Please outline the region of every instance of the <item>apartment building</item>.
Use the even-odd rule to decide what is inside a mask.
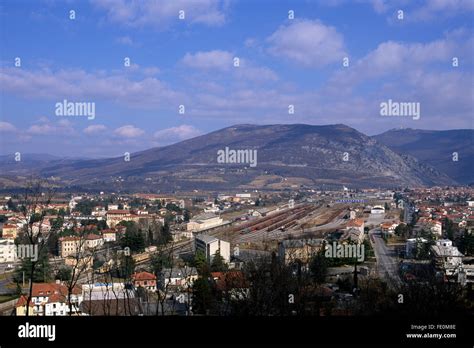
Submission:
[[[220,254],[227,263],[230,262],[230,243],[207,235],[202,234],[195,237],[195,250],[196,252],[200,251],[203,252],[209,262],[212,262],[213,258],[218,250]]]

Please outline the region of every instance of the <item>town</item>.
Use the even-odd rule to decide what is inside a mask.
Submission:
[[[0,242],[0,312],[4,315],[30,316],[161,315],[318,315],[316,316],[373,314],[385,307],[396,308],[426,284],[453,290],[452,310],[473,310],[463,300],[471,298],[474,279],[474,189],[470,187],[440,187],[390,190],[341,188],[332,190],[318,190],[301,187],[292,190],[216,192],[195,191],[170,194],[130,193],[69,193],[53,192],[39,181],[22,192],[3,195],[0,200],[1,237]],[[37,256],[18,251],[37,250]],[[374,307],[374,295],[380,303]],[[432,301],[435,292],[425,300]]]

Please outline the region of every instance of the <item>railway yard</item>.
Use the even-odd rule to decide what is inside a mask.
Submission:
[[[345,204],[337,204],[329,208],[324,203],[302,203],[296,205],[292,208],[288,208],[275,211],[265,216],[247,221],[240,221],[237,219],[229,226],[200,232],[210,236],[226,240],[230,242],[232,247],[237,246],[242,250],[248,249],[253,250],[268,250],[269,247],[276,247],[278,241],[290,238],[302,238],[321,237],[324,233],[337,228],[347,221],[344,217],[347,214],[349,206]],[[172,249],[175,256],[194,252],[193,240],[186,240],[173,243],[167,247],[167,250]],[[149,262],[151,257],[156,251],[137,254],[133,256],[137,265]]]

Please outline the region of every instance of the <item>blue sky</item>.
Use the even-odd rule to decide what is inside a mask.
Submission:
[[[374,0],[283,1],[217,0],[132,1],[112,0],[80,1],[53,1],[0,0],[0,153],[47,153],[64,156],[106,157],[161,146],[231,125],[242,123],[266,124],[283,123],[331,124],[344,123],[370,135],[397,127],[432,129],[472,128],[474,97],[473,65],[474,45],[473,28],[474,2],[470,0],[394,1]],[[407,117],[380,117],[380,103],[389,100],[420,103],[421,117],[417,120]],[[95,103],[95,119],[80,116],[56,116],[55,104],[64,101]],[[240,66],[233,67],[234,57],[240,58]],[[453,68],[452,57],[458,57],[459,65]],[[178,114],[179,105],[185,105],[185,114]],[[185,19],[178,19],[180,9],[185,11]],[[289,104],[294,105],[294,114],[287,113]],[[125,57],[130,58],[131,66],[124,67]],[[16,57],[21,58],[21,66],[15,66]],[[287,18],[290,10],[294,11],[294,19]],[[397,18],[399,9],[403,11],[403,19]],[[70,10],[75,11],[75,19],[70,19]],[[346,56],[350,66],[341,64]]]

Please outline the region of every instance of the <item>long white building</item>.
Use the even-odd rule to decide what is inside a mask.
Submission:
[[[192,232],[202,231],[211,228],[216,227],[222,224],[223,224],[223,219],[218,216],[211,213],[205,213],[207,214],[202,214],[197,216],[189,221],[186,227],[188,231],[194,231]]]

